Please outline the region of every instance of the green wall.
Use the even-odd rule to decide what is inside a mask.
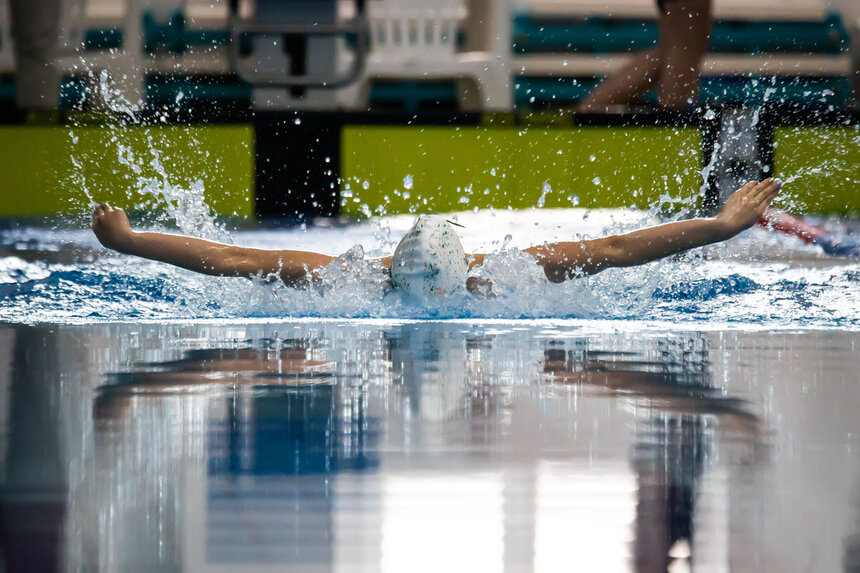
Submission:
[[[520,209],[538,205],[546,182],[552,190],[544,196],[544,207],[572,207],[572,196],[578,197],[579,206],[589,208],[631,206],[648,209],[662,195],[689,198],[696,196],[701,184],[701,131],[695,127],[566,127],[433,127],[347,126],[342,133],[342,191],[348,184],[353,196],[342,198],[343,213],[361,217],[365,205],[375,214],[383,205],[386,213],[437,212],[487,207]],[[411,175],[413,184],[408,198],[404,197],[404,179]]]
[[[199,179],[204,183],[206,200],[216,213],[228,215],[248,216],[253,214],[254,162],[253,128],[249,126],[162,126],[115,128],[100,126],[69,127],[57,126],[0,126],[0,168],[3,190],[0,194],[0,216],[36,216],[60,213],[79,213],[90,209],[85,188],[96,202],[107,201],[127,209],[148,209],[155,203],[140,193],[139,177],[160,177],[151,164],[150,139],[153,148],[158,149],[170,184],[182,188]],[[136,159],[132,164],[141,169],[139,174],[119,160],[120,145],[128,148]]]
[[[346,126],[342,131],[341,175],[353,196],[342,198],[344,215],[361,218],[367,209],[375,213],[438,212],[478,208],[527,208],[539,205],[542,194],[545,207],[571,207],[576,196],[579,206],[588,208],[630,206],[645,209],[658,202],[661,196],[695,198],[701,183],[701,133],[697,127],[600,127]],[[140,177],[159,177],[151,164],[151,147],[159,150],[170,183],[183,189],[198,178],[204,182],[208,204],[219,214],[246,216],[254,214],[254,133],[251,125],[161,126],[118,128],[99,126],[0,126],[0,167],[3,188],[0,194],[0,216],[37,216],[61,213],[83,213],[90,208],[85,188],[96,202],[106,200],[129,209],[150,209],[156,202],[140,193]],[[860,126],[831,126],[823,127],[784,127],[774,129],[774,174],[787,180],[782,206],[799,213],[860,213]],[[130,148],[140,173],[118,159],[119,145]],[[404,189],[405,176],[411,176],[413,189]],[[551,190],[544,195],[545,182]]]
[[[784,187],[781,203],[788,209],[799,213],[860,214],[860,131],[860,125],[847,126],[793,127],[774,128],[774,175],[788,181]]]

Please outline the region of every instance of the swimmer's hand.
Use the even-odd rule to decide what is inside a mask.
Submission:
[[[729,197],[721,211],[716,217],[716,221],[723,226],[727,233],[734,235],[753,226],[762,216],[781,189],[781,180],[769,178],[760,182],[751,181],[735,192]]]
[[[127,216],[121,208],[113,208],[104,202],[96,207],[93,213],[92,228],[97,238],[103,246],[124,253],[130,252],[134,234]]]

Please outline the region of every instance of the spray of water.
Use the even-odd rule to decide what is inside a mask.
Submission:
[[[377,257],[390,254],[412,217],[389,217],[384,206],[375,209],[362,205],[368,224],[339,231],[365,244],[351,248],[320,273],[321,280],[303,288],[288,287],[263,275],[251,281],[201,276],[154,263],[135,261],[122,257],[105,257],[93,267],[78,269],[57,268],[6,261],[0,271],[0,282],[30,280],[48,283],[45,297],[33,294],[27,301],[29,308],[41,308],[44,316],[55,318],[68,312],[86,319],[148,319],[318,316],[341,317],[490,317],[494,318],[571,317],[592,319],[669,318],[727,313],[726,320],[746,318],[723,309],[720,297],[727,294],[755,297],[769,279],[743,263],[751,256],[742,250],[742,261],[731,262],[739,251],[737,246],[711,248],[704,257],[694,254],[633,269],[615,269],[558,285],[549,283],[532,257],[519,250],[529,243],[545,240],[568,240],[628,231],[669,217],[677,217],[696,208],[704,188],[686,193],[670,192],[678,175],[671,174],[652,183],[663,189],[657,202],[635,217],[617,217],[576,209],[567,210],[556,220],[559,236],[543,237],[553,225],[542,222],[542,238],[533,239],[535,224],[516,221],[494,222],[495,210],[451,214],[469,229],[482,225],[496,237],[483,243],[489,253],[483,266],[471,269],[470,276],[482,285],[476,295],[461,293],[419,305],[392,290]],[[180,186],[167,170],[158,137],[149,133],[145,153],[136,152],[123,136],[136,127],[137,108],[125,101],[104,73],[93,84],[111,119],[103,127],[111,133],[109,151],[133,176],[135,191],[145,199],[135,208],[156,209],[164,215],[157,220],[163,229],[229,243],[233,239],[206,203],[202,180]],[[98,182],[88,180],[83,162],[74,156],[75,127],[70,135],[83,208],[90,208],[100,199],[91,191],[98,188]],[[419,211],[425,197],[411,197],[416,184],[411,174],[404,174],[402,187],[389,193],[410,199]],[[841,160],[833,157],[833,167],[826,164],[784,176],[787,183],[828,172]],[[535,205],[543,222],[553,218],[552,209],[542,209],[553,189],[545,182]],[[323,231],[302,229],[282,234],[283,248],[290,248],[308,232],[318,237]],[[342,201],[357,200],[352,187],[368,189],[372,181],[345,181]],[[855,293],[858,284],[851,272],[827,278]],[[716,154],[701,173],[706,182],[715,166]],[[466,183],[461,189],[461,196],[471,198],[472,188]],[[0,319],[15,307],[0,307]],[[761,300],[756,308],[765,309],[769,302]],[[308,247],[323,250],[312,239]],[[571,194],[570,202],[575,206],[579,199]]]

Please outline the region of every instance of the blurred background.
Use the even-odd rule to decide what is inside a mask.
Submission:
[[[0,169],[7,174],[0,217],[36,217],[85,212],[93,201],[108,200],[145,209],[128,153],[146,156],[157,146],[164,170],[188,185],[200,182],[209,206],[220,215],[298,220],[339,215],[360,219],[375,214],[534,206],[530,192],[544,185],[578,190],[545,197],[545,207],[652,207],[661,194],[693,191],[697,208],[712,206],[739,182],[772,174],[805,173],[831,159],[829,184],[799,182],[790,207],[801,212],[844,215],[860,211],[856,192],[858,149],[856,102],[860,9],[856,1],[792,0],[673,0],[553,1],[525,0],[201,0],[48,0],[37,2],[0,0]],[[668,175],[669,184],[648,184]],[[95,198],[86,183],[98,182]],[[127,148],[115,152],[117,136]],[[602,93],[594,89],[608,77]]]

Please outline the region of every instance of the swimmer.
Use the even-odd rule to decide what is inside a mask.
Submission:
[[[542,267],[548,280],[556,283],[599,272],[608,268],[640,265],[694,248],[730,239],[756,223],[782,188],[779,179],[770,178],[762,181],[751,181],[731,195],[719,213],[714,218],[700,218],[668,223],[623,234],[588,240],[547,243],[523,249]],[[93,212],[93,231],[103,246],[119,252],[166,263],[200,273],[218,276],[264,277],[277,276],[288,286],[301,286],[319,280],[319,271],[338,257],[320,253],[292,250],[263,250],[223,244],[196,238],[172,234],[134,231],[124,211],[102,203]],[[480,286],[473,280],[466,281],[468,269],[482,265],[485,257],[483,253],[465,254],[452,226],[439,216],[421,216],[397,247],[393,255],[377,260],[389,271],[393,287],[414,295],[447,294],[463,288],[473,291]]]

